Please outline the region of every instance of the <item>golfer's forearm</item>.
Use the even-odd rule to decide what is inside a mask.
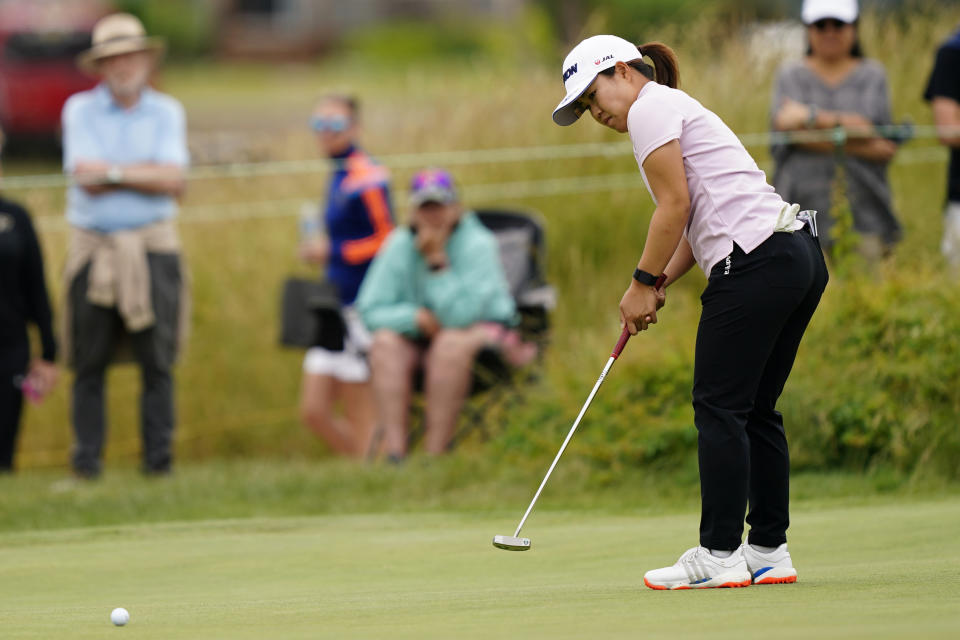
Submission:
[[[661,202],[656,209],[652,218],[643,252],[637,267],[642,270],[655,275],[663,273],[677,250],[683,236],[683,232],[689,213],[689,201],[679,201],[674,203],[670,202]]]
[[[680,242],[677,248],[664,271],[668,276],[664,284],[665,288],[686,274],[695,265],[695,259],[691,248],[685,237],[682,237]]]

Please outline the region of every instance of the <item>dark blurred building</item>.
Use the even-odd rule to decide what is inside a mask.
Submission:
[[[509,19],[524,7],[530,0],[212,0],[216,3],[215,21],[218,25],[217,49],[220,54],[230,56],[280,58],[306,56],[329,48],[345,31],[389,20],[439,19],[447,16]]]

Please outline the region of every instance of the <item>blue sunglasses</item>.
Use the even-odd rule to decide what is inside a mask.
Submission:
[[[350,125],[350,121],[346,118],[339,117],[334,118],[312,117],[310,123],[310,125],[313,130],[320,133],[327,131],[334,133],[343,133]]]

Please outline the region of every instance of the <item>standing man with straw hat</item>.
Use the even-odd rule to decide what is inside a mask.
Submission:
[[[120,13],[107,16],[94,25],[91,48],[78,57],[79,66],[103,80],[96,88],[73,95],[63,108],[64,171],[71,179],[66,214],[72,230],[65,269],[64,351],[75,372],[71,417],[76,438],[71,462],[76,476],[88,478],[99,476],[105,430],[104,381],[107,365],[126,352],[138,365],[142,374],[141,421],[144,473],[165,474],[171,470],[174,415],[172,367],[186,328],[187,307],[186,276],[174,221],[188,163],[184,111],[178,100],[149,88],[148,81],[165,47],[161,41],[147,36],[141,22],[132,15]]]

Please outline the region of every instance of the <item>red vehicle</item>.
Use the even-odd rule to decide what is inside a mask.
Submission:
[[[59,137],[61,110],[66,99],[74,93],[94,86],[96,80],[77,69],[75,56],[90,46],[91,31],[96,20],[105,15],[106,6],[98,0],[0,0],[0,126],[10,138]]]

